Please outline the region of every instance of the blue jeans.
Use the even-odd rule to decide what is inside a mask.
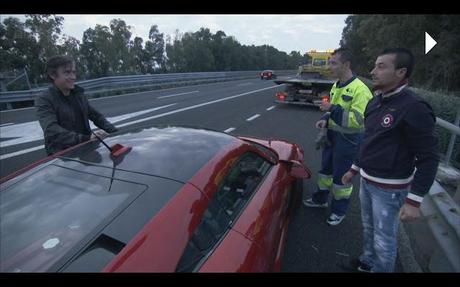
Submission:
[[[372,184],[361,177],[360,193],[361,211],[363,227],[363,253],[360,257],[361,262],[365,263],[372,267],[372,271],[377,272],[393,272],[395,264],[397,252],[397,235],[399,223],[399,212],[408,193],[409,187],[404,189],[385,189]]]

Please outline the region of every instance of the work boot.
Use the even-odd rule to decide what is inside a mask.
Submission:
[[[328,219],[327,218],[327,223],[334,226],[340,224],[345,217],[345,215],[341,216],[335,215],[337,214],[332,213]]]
[[[303,204],[308,207],[325,208],[327,208],[328,204],[327,202],[323,203],[315,203],[313,200],[313,198],[308,198],[310,199],[303,200]]]
[[[351,264],[352,269],[358,272],[368,273],[372,272],[372,267],[369,265],[363,262],[357,258],[354,259],[350,261],[350,266]]]

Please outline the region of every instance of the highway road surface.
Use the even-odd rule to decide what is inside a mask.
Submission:
[[[91,104],[106,116],[109,120],[122,129],[151,124],[181,125],[201,127],[222,131],[235,135],[246,135],[279,138],[299,143],[305,151],[305,164],[313,171],[313,177],[304,183],[304,198],[309,197],[316,187],[317,171],[320,167],[321,153],[313,148],[317,133],[314,124],[323,114],[314,107],[281,105],[274,103],[275,92],[285,90],[283,85],[277,85],[272,81],[256,79],[242,80],[137,93],[89,100]],[[332,227],[325,224],[330,211],[326,209],[309,209],[303,206],[298,211],[290,224],[286,248],[282,263],[282,272],[349,272],[341,265],[346,265],[350,259],[357,257],[360,253],[362,241],[362,231],[358,195],[359,182],[355,181],[355,188],[346,218],[340,225]],[[46,156],[43,146],[43,133],[36,119],[34,108],[0,112],[0,171],[2,177]],[[398,258],[397,271],[401,271],[401,265]]]

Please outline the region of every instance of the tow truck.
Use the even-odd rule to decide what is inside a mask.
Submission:
[[[283,104],[310,105],[317,106],[328,97],[329,92],[336,80],[332,76],[329,67],[329,60],[334,50],[319,51],[311,50],[306,53],[309,55],[309,61],[304,65],[299,66],[298,72],[295,77],[290,77],[280,78],[274,81],[277,84],[286,84],[286,89],[282,92],[277,92],[275,102]]]

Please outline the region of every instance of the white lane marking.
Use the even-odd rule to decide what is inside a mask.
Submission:
[[[175,110],[154,116],[118,125],[115,125],[119,128],[130,125],[145,121],[177,113],[184,111],[189,110],[208,105],[228,100],[244,96],[250,94],[265,90],[276,88],[281,86],[285,84],[280,84],[282,85],[273,86],[255,90],[248,92],[216,100],[199,104],[192,106]],[[14,156],[30,152],[44,147],[42,144],[41,146],[11,153],[0,156],[0,160]],[[41,129],[40,130],[41,133]]]
[[[225,133],[229,133],[237,129],[233,127],[232,127],[230,128],[229,128],[224,131]]]
[[[247,121],[251,121],[259,117],[260,115],[261,114],[257,114],[245,120]]]
[[[173,97],[183,95],[195,93],[197,93],[200,91],[191,91],[193,92],[188,92],[176,94],[171,95],[163,96],[156,98],[159,99]]]
[[[102,97],[98,98],[88,99],[90,101],[94,101],[108,99],[116,98],[120,97],[133,95],[136,94],[140,94],[156,92],[172,90],[181,89],[185,88],[183,87],[176,87],[174,88],[162,89],[158,90],[156,89],[147,91],[130,93],[126,94],[118,95],[114,96]],[[14,112],[24,110],[33,109],[36,107],[27,107],[29,108],[24,108],[14,109],[10,110],[0,111],[0,113]],[[197,85],[193,85],[194,88],[202,86],[210,86],[222,84],[222,83],[223,82],[218,82],[216,83],[210,83]],[[228,82],[224,82],[223,83],[227,83]]]
[[[0,127],[0,137],[3,138],[14,138],[12,139],[0,142],[0,147],[5,147],[24,143],[31,142],[43,139],[43,132],[38,121],[32,121],[34,122],[29,122],[7,126],[5,127]],[[178,103],[173,103],[171,104],[157,107],[145,110],[113,117],[106,118],[110,123],[116,123],[121,121],[135,117],[154,111],[172,106]],[[96,126],[90,121],[90,128],[95,130]]]
[[[199,104],[188,107],[183,108],[176,110],[157,115],[142,119],[137,120],[119,125],[116,126],[118,127],[122,127],[127,126],[149,120],[154,119],[173,114],[189,110],[208,105],[228,100],[236,98],[250,94],[269,89],[277,88],[278,87],[282,85],[277,85],[279,86],[273,86],[260,89],[228,97]]]
[[[33,147],[28,149],[22,150],[15,152],[3,155],[0,155],[0,160],[2,160],[19,155],[27,153],[38,150],[43,149],[44,149],[44,145],[39,145],[41,146]]]
[[[268,108],[265,110],[269,111],[275,108],[275,106],[272,106]]]
[[[131,118],[136,117],[140,115],[148,113],[154,111],[172,106],[177,104],[178,103],[174,103],[170,104],[153,108],[145,110],[137,111],[139,112],[130,113],[118,116],[107,118],[109,122],[114,123],[112,124]],[[94,124],[91,128],[95,128]]]
[[[4,148],[5,147],[29,142],[43,139],[43,134],[42,130],[38,121],[29,122],[23,123],[2,127],[0,127],[0,138],[13,138],[8,140],[0,142],[0,147]]]
[[[6,126],[14,124],[15,123],[7,123],[3,124],[0,124],[0,127]]]

